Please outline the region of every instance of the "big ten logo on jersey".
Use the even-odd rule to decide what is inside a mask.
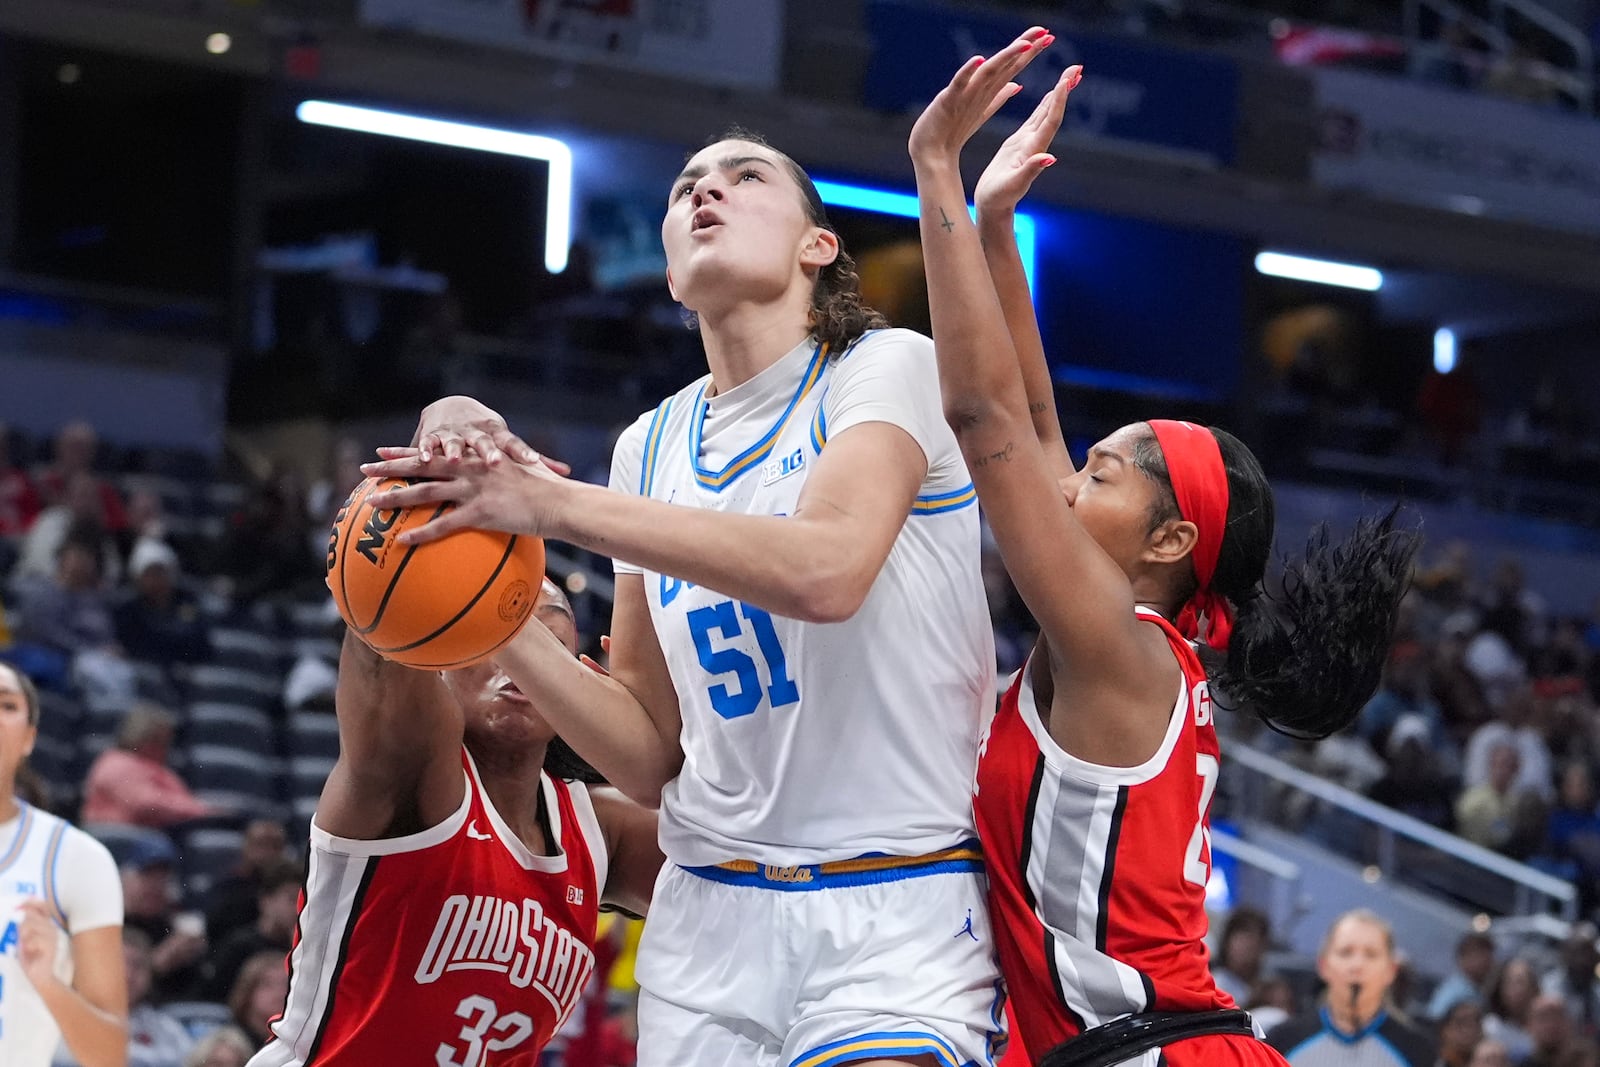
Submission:
[[[521,903],[492,896],[454,894],[445,901],[426,949],[413,974],[420,985],[435,983],[446,973],[461,971],[496,971],[505,975],[509,984],[518,989],[533,988],[555,1007],[558,1027],[572,1010],[596,962],[592,951],[583,941],[548,915],[539,901],[524,898]]]
[[[762,470],[761,486],[765,487],[790,476],[803,469],[805,462],[805,452],[803,448],[796,448],[792,453],[777,460],[765,464]]]

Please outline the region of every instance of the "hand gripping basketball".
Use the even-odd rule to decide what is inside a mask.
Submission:
[[[429,521],[448,516],[454,506],[447,502],[413,508],[379,506],[381,491],[411,484],[403,480],[368,477],[352,493],[338,513],[330,533],[326,562],[329,588],[342,618],[373,650],[390,660],[421,669],[455,669],[487,659],[511,640],[531,617],[546,564],[543,541],[536,537],[472,528],[457,529],[426,544],[402,544],[400,535]]]

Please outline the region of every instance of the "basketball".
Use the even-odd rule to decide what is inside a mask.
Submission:
[[[337,513],[329,538],[326,562],[328,583],[341,618],[372,648],[387,659],[418,669],[456,669],[486,660],[514,637],[531,615],[544,574],[545,553],[542,539],[477,529],[462,529],[436,542],[420,545],[400,545],[399,535],[449,511],[449,503],[413,509],[376,510],[366,502],[376,492],[407,483],[403,479],[366,479],[355,489]]]

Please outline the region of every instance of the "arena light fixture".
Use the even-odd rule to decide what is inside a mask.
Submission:
[[[571,241],[573,165],[573,154],[568,144],[551,137],[425,117],[407,113],[308,99],[296,108],[296,118],[305,123],[543,161],[548,165],[544,266],[551,273],[561,273],[567,267]]]
[[[1456,333],[1448,327],[1440,327],[1435,331],[1433,339],[1433,364],[1436,371],[1441,374],[1448,374],[1456,367],[1458,355],[1458,345]]]
[[[814,182],[820,197],[825,205],[914,219],[920,217],[919,203],[917,195],[846,183],[819,180]],[[1036,220],[1031,214],[1017,211],[1014,223],[1019,251],[1031,296],[1035,293],[1034,282],[1037,236]]]
[[[1383,274],[1375,268],[1267,251],[1256,255],[1255,266],[1258,272],[1272,276],[1367,291],[1377,291],[1383,284]]]

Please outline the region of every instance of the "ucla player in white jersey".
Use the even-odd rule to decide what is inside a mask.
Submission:
[[[860,302],[856,276],[810,180],[788,156],[738,131],[694,154],[670,188],[662,232],[673,295],[697,317],[711,372],[642,416],[616,446],[610,491],[557,477],[481,403],[452,397],[426,410],[413,449],[386,450],[371,472],[440,478],[387,493],[385,507],[452,499],[461,506],[422,531],[424,539],[469,524],[555,537],[616,558],[611,679],[596,676],[542,641],[503,663],[577,750],[635,799],[661,805],[661,840],[668,855],[639,951],[641,1066],[832,1067],[843,1064],[987,1064],[1001,1041],[997,985],[971,819],[970,788],[980,717],[993,698],[994,653],[979,568],[979,528],[971,483],[942,413],[931,341],[907,330],[892,330]]]
[[[40,704],[31,682],[9,665],[0,664],[0,1063],[7,1067],[46,1067],[62,1040],[81,1067],[125,1067],[127,1061],[126,998],[121,932],[123,918],[121,886],[115,863],[105,848],[87,834],[13,796],[19,772],[36,739]]]

